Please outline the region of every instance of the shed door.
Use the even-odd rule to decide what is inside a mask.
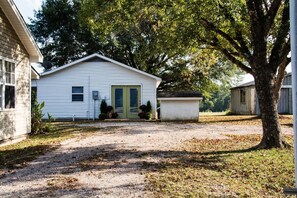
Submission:
[[[141,99],[140,86],[112,86],[112,106],[114,107],[114,111],[118,113],[120,118],[138,118],[139,107],[140,105]]]

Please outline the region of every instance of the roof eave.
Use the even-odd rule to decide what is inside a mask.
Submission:
[[[16,6],[13,1],[7,0],[1,0],[0,3],[1,7],[4,8],[3,11],[10,22],[16,33],[27,51],[29,55],[31,63],[32,62],[41,62],[43,61],[43,57],[38,47],[38,46],[28,28],[24,20]]]
[[[171,100],[169,101],[173,100],[188,101],[195,100],[199,100],[199,101],[203,100],[203,97],[158,97],[157,100]]]

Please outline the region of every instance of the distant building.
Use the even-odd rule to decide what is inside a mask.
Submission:
[[[260,114],[258,99],[256,92],[255,85],[254,81],[250,81],[252,82],[245,83],[236,87],[231,88],[231,112],[237,114],[248,114],[246,115]],[[278,110],[280,114],[292,114],[292,80],[291,73],[288,73],[285,77],[281,88],[281,92],[278,106]]]

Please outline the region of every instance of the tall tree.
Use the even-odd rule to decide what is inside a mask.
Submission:
[[[262,148],[283,147],[287,145],[282,136],[277,107],[281,85],[284,77],[285,69],[290,60],[287,56],[290,50],[289,19],[289,0],[248,0],[244,1],[238,0],[236,1],[204,1],[201,5],[193,3],[193,7],[184,4],[185,8],[191,9],[195,14],[194,18],[200,26],[198,40],[208,46],[220,52],[227,58],[245,72],[252,74],[255,79],[255,84],[260,107],[263,129],[263,137],[261,142],[258,147]],[[207,3],[212,7],[211,15],[200,8]]]
[[[162,24],[160,18],[165,16],[164,12],[159,13],[154,7],[150,8],[137,10],[137,14],[134,12],[136,7],[132,7],[128,4],[123,5],[118,1],[51,0],[46,0],[39,11],[35,14],[36,18],[31,20],[30,28],[40,44],[41,48],[46,60],[52,62],[54,66],[58,67],[83,56],[97,52],[101,54],[152,74],[159,76],[163,79],[162,83],[159,87],[159,91],[190,90],[198,90],[202,92],[206,95],[215,87],[213,79],[225,78],[233,75],[229,71],[234,69],[233,65],[225,65],[224,69],[220,73],[213,69],[216,66],[217,58],[215,54],[209,51],[205,52],[192,48],[179,38],[177,34],[171,34],[173,29],[167,24]]]
[[[35,12],[35,18],[31,20],[29,27],[41,47],[42,52],[46,61],[50,61],[53,65],[58,67],[84,56],[101,50],[101,44],[100,39],[93,36],[87,26],[79,23],[78,11],[80,7],[80,1],[76,0],[47,0],[42,3],[41,9]]]
[[[147,16],[150,20],[154,28],[158,29],[159,34],[157,36],[161,43],[168,43],[169,48],[174,50],[177,47],[186,45],[190,48],[200,48],[211,49],[217,51],[229,61],[242,70],[254,76],[256,89],[259,100],[263,129],[263,138],[258,148],[286,147],[287,145],[282,136],[277,107],[281,85],[284,77],[285,69],[290,60],[287,56],[290,50],[289,19],[289,0],[204,0],[174,1],[175,0],[157,1],[135,1],[129,0],[113,1],[91,0],[83,0],[83,5],[90,8],[87,4],[97,9],[88,9],[95,12],[101,8],[105,9],[109,15],[104,15],[96,14],[89,18],[91,22],[95,23],[101,21],[109,21],[116,24],[116,26],[120,23],[127,24],[131,23],[136,24],[143,16]],[[111,20],[108,16],[113,16],[115,20]],[[191,53],[182,55],[193,55]],[[115,26],[111,24],[111,29]]]

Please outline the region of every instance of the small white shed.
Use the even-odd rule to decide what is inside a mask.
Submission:
[[[158,99],[160,103],[160,119],[163,121],[198,121],[199,119],[199,104],[200,102],[203,98],[201,93],[192,91],[190,92],[182,92],[168,93],[164,93],[158,94]]]

